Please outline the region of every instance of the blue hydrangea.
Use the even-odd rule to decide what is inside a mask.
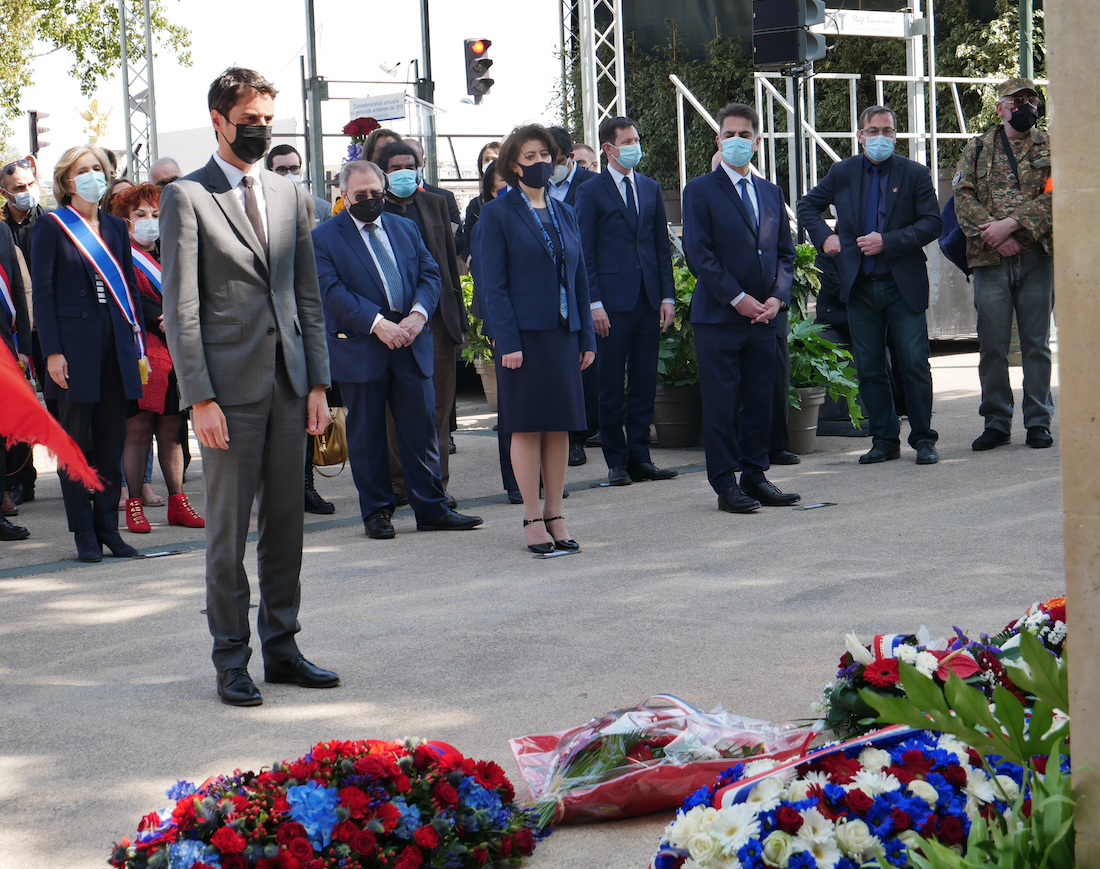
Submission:
[[[403,798],[397,798],[392,801],[392,805],[400,811],[401,817],[397,825],[394,829],[394,835],[407,840],[412,840],[414,833],[420,825],[421,816],[420,809],[414,805],[409,806]]]
[[[504,807],[499,795],[494,791],[488,790],[477,783],[473,777],[464,777],[457,790],[460,800],[457,817],[468,829],[475,832],[497,826],[507,822],[508,811]]]
[[[169,869],[190,869],[197,862],[202,862],[214,867],[220,867],[220,857],[215,848],[196,840],[184,840],[171,844],[168,849],[169,859]]]
[[[176,783],[165,792],[166,796],[173,800],[179,800],[197,793],[197,789],[192,783],[182,780],[177,780]]]
[[[322,787],[314,781],[310,781],[303,785],[287,787],[287,800],[290,806],[291,818],[305,828],[309,839],[315,850],[319,851],[329,844],[334,826],[337,822],[336,808],[338,796],[335,790]]]

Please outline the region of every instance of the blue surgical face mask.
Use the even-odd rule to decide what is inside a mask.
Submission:
[[[416,190],[418,185],[418,180],[417,171],[412,169],[403,169],[393,171],[388,174],[389,184],[389,190],[395,197],[403,199],[412,196]]]
[[[104,173],[97,171],[90,171],[76,176],[75,181],[76,195],[88,202],[98,202],[106,192],[108,185]]]
[[[895,146],[895,139],[885,136],[874,136],[865,139],[864,150],[867,156],[875,162],[882,162],[893,154]]]
[[[156,218],[140,219],[133,222],[133,238],[141,245],[149,245],[155,242],[159,237],[159,220]]]
[[[725,161],[735,167],[740,167],[749,163],[753,155],[753,144],[756,139],[747,139],[739,136],[735,136],[722,141],[722,154]]]
[[[627,145],[619,146],[619,152],[618,161],[625,169],[632,169],[638,166],[644,154],[639,143]]]

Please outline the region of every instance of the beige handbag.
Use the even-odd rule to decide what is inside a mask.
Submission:
[[[313,464],[318,467],[328,467],[340,465],[340,470],[333,474],[322,474],[322,476],[333,477],[339,474],[344,468],[348,459],[348,448],[346,430],[346,420],[347,412],[345,407],[332,408],[332,418],[322,434],[314,435],[313,446]]]

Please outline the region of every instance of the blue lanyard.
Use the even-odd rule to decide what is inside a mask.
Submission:
[[[546,198],[548,209],[550,213],[552,222],[558,237],[561,253],[561,259],[557,257],[550,237],[545,226],[535,210],[528,196],[521,188],[520,193],[532,216],[542,233],[548,250],[558,265],[559,281],[563,290],[566,284],[565,275],[565,249],[563,235],[552,204],[553,200],[547,192]]]

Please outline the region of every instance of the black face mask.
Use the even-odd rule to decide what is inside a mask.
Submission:
[[[548,183],[551,175],[554,169],[554,164],[549,162],[537,162],[530,165],[525,165],[519,164],[523,173],[521,181],[525,186],[534,189],[544,188]]]
[[[1036,109],[1029,104],[1025,104],[1019,108],[1015,108],[1008,122],[1015,131],[1022,133],[1026,132],[1034,127],[1037,121],[1037,114]]]
[[[349,205],[348,210],[352,217],[364,223],[374,223],[382,213],[385,203],[385,198],[378,198],[376,199],[369,199]]]
[[[227,142],[233,154],[246,163],[251,165],[259,162],[270,148],[272,136],[272,126],[256,125],[233,124],[229,124],[236,127],[236,136],[233,142]]]

